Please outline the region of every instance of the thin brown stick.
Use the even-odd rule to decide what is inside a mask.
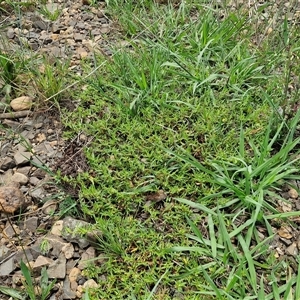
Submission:
[[[32,111],[28,110],[23,110],[25,111],[14,112],[4,113],[0,114],[0,119],[18,118],[26,117],[32,114]]]

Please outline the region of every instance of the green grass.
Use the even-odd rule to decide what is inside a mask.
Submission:
[[[275,25],[271,33],[269,21],[262,19],[265,6],[251,15],[247,6],[232,11],[225,5],[216,9],[214,1],[188,0],[178,6],[157,4],[152,1],[122,1],[108,0],[106,13],[119,25],[126,47],[115,46],[112,58],[96,55],[96,69],[91,69],[89,64],[83,64],[86,74],[71,96],[81,102],[74,112],[61,109],[61,117],[66,129],[64,137],[69,138],[81,132],[94,139],[84,150],[91,170],[68,179],[61,174],[58,178],[78,188],[80,208],[84,217],[94,223],[93,227],[104,232],[97,242],[102,262],[93,264],[85,271],[87,276],[96,280],[100,288],[88,291],[85,297],[94,299],[299,299],[300,282],[290,270],[288,260],[277,260],[267,246],[272,239],[274,222],[289,222],[298,212],[280,213],[277,208],[276,198],[283,182],[298,179],[298,161],[299,141],[297,103],[299,96],[297,83],[300,45],[296,28],[285,17],[281,7],[274,12]],[[44,72],[35,72],[35,84],[47,106],[54,99],[58,105],[63,98],[67,80],[59,80],[65,78],[67,67],[58,65],[57,70],[47,66]],[[162,189],[168,196],[161,202],[150,201],[151,195]],[[264,228],[266,236],[262,241],[257,227]]]
[[[88,88],[80,93],[81,105],[75,112],[63,116],[64,122],[70,129],[69,133],[82,131],[93,137],[93,142],[85,150],[91,168],[89,173],[82,174],[75,180],[80,186],[80,199],[84,214],[94,219],[98,228],[106,233],[99,243],[99,248],[107,257],[104,265],[91,267],[87,274],[97,279],[102,275],[106,276],[105,282],[99,280],[100,288],[93,292],[95,298],[123,299],[132,294],[132,299],[146,299],[161,276],[165,274],[153,295],[154,299],[177,299],[182,294],[184,299],[265,299],[278,299],[280,293],[293,293],[290,287],[295,285],[295,277],[272,283],[269,272],[258,272],[258,267],[266,270],[277,265],[276,277],[288,266],[275,260],[264,241],[257,240],[256,223],[263,223],[271,236],[270,223],[275,216],[286,221],[290,214],[280,215],[276,210],[276,204],[265,200],[266,196],[297,172],[297,161],[290,161],[289,152],[297,153],[298,140],[293,131],[299,122],[296,115],[292,121],[283,121],[276,111],[280,108],[286,112],[296,100],[296,91],[287,94],[285,86],[291,82],[293,73],[299,70],[296,63],[286,62],[287,57],[296,52],[299,46],[294,39],[295,33],[286,20],[282,20],[279,30],[256,46],[253,42],[261,32],[250,21],[245,11],[227,12],[223,20],[218,19],[210,4],[189,1],[175,9],[171,6],[159,6],[147,0],[138,5],[126,0],[122,6],[110,0],[108,8],[111,16],[117,16],[130,47],[115,50],[112,60],[107,62],[105,57],[98,57],[99,71],[87,79]],[[145,196],[160,189],[164,190],[168,196],[164,203],[148,203]],[[204,238],[198,228],[203,218],[208,220],[208,235]],[[280,291],[264,295],[268,283]],[[235,222],[241,218],[248,218],[244,226]],[[265,257],[264,265],[257,262],[257,257]],[[197,9],[200,17],[192,18]],[[81,123],[75,121],[80,117]]]

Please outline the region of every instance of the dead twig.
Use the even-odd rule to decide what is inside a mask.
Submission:
[[[28,110],[23,110],[25,111],[14,112],[4,113],[0,114],[0,119],[19,118],[26,117],[31,115],[32,113],[32,111]]]

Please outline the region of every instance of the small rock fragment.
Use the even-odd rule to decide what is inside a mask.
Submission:
[[[74,247],[71,243],[67,243],[69,244],[66,244],[63,246],[61,251],[65,254],[66,259],[69,259],[73,257],[74,251]]]
[[[36,178],[38,177],[33,176],[31,178],[30,176],[29,182],[30,184],[35,186],[39,184],[40,183],[40,179]]]
[[[298,193],[296,189],[292,188],[288,191],[288,193],[289,197],[293,199],[297,199],[298,197]]]
[[[90,279],[86,281],[83,285],[84,288],[97,288],[100,286],[92,279]]]
[[[87,222],[75,219],[70,217],[66,217],[63,221],[63,229],[62,234],[65,239],[70,242],[74,242],[78,244],[81,249],[85,248],[86,247],[90,244],[88,240],[84,237],[82,235],[79,231],[78,229],[81,228],[85,228],[89,225]]]
[[[46,201],[43,205],[42,210],[44,214],[49,215],[53,214],[56,211],[57,207],[57,201],[53,200],[49,199],[51,200]],[[62,220],[58,220],[53,226],[52,230],[54,230],[53,234],[60,236],[61,236],[61,234],[63,222]],[[56,227],[55,229],[53,228]]]
[[[19,210],[23,208],[25,204],[25,198],[18,186],[10,185],[6,185],[8,186],[4,186],[0,187],[0,211],[5,212],[3,213],[8,213],[12,214]]]
[[[63,220],[59,220],[55,222],[52,227],[51,232],[53,235],[60,236],[62,235],[63,225]],[[52,211],[52,214],[54,211],[56,210]]]
[[[29,110],[31,107],[33,102],[32,101],[31,97],[27,96],[23,96],[16,98],[11,101],[10,104],[14,111],[18,111]]]
[[[64,255],[62,254],[60,254],[57,260],[50,264],[47,271],[49,278],[55,278],[64,279],[66,274],[66,259]]]
[[[293,256],[297,256],[298,252],[297,245],[295,242],[293,243],[288,247],[287,247],[285,251],[286,251],[286,254]]]
[[[45,190],[41,187],[37,188],[36,188],[30,192],[30,195],[33,199],[34,200],[38,202],[43,200],[45,196]]]
[[[8,157],[5,157],[1,163],[1,167],[0,168],[5,171],[8,171],[6,170],[11,169],[15,167],[15,162],[12,158],[7,156]]]
[[[277,232],[280,237],[286,239],[291,239],[293,236],[288,229],[289,228],[281,227]]]
[[[81,42],[84,38],[82,34],[76,33],[75,32],[74,37],[75,42]]]
[[[15,172],[11,179],[12,181],[21,184],[19,185],[23,185],[27,184],[28,181],[28,177],[25,175],[21,173],[17,172]]]
[[[3,233],[6,237],[10,239],[19,234],[20,232],[20,230],[17,225],[13,225],[13,227],[10,225],[8,225],[3,231]]]
[[[36,260],[33,265],[33,270],[38,273],[40,273],[40,272],[42,268],[42,267],[49,266],[52,262],[53,264],[53,260],[47,257],[40,255]]]
[[[69,275],[69,281],[72,282],[77,281],[78,275],[79,275],[81,274],[81,270],[78,268],[75,267],[71,269]]]
[[[151,193],[150,194],[146,196],[146,200],[155,202],[159,202],[165,200],[167,198],[167,194],[162,190],[158,190],[157,192]]]
[[[8,27],[7,34],[8,39],[13,39],[15,35],[14,29],[11,27],[9,29]]]
[[[66,278],[65,279],[63,283],[63,299],[75,299],[76,297],[76,292],[74,292],[71,288],[69,279],[68,277]]]
[[[78,268],[82,270],[83,269],[87,268],[90,263],[91,265],[91,260],[92,262],[95,257],[95,249],[93,247],[89,247],[82,255],[81,259],[78,265]]]
[[[14,156],[14,160],[15,160],[17,166],[20,166],[25,164],[29,162],[31,157],[31,153],[30,152],[22,151],[17,151]]]
[[[10,258],[1,264],[0,265],[0,276],[7,276],[11,274],[14,270],[17,267],[14,264],[14,257],[12,257]]]
[[[37,230],[38,224],[38,217],[31,217],[27,219],[26,219],[24,223],[24,225],[25,229],[29,230],[31,232],[35,232],[36,228]]]

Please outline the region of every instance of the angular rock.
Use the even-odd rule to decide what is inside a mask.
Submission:
[[[57,260],[50,264],[47,270],[47,271],[49,278],[51,278],[64,279],[66,275],[66,259],[64,255],[62,253],[58,258]]]
[[[29,175],[31,168],[30,166],[27,166],[23,167],[19,168],[18,167],[17,172],[27,176]]]
[[[293,243],[288,247],[287,247],[285,251],[287,255],[296,256],[297,256],[298,252],[297,245],[295,242]]]
[[[8,259],[7,260],[0,264],[0,276],[7,276],[11,274],[15,269],[16,267],[14,263],[14,257],[12,257]]]
[[[1,245],[0,248],[0,259],[1,261],[4,257],[5,256],[9,254],[10,253],[10,249],[5,246],[6,245]]]
[[[49,215],[53,214],[56,210],[58,206],[57,203],[57,201],[50,199],[43,204],[42,209],[43,213],[47,215]],[[60,220],[56,222],[55,223],[52,228],[51,232],[55,235],[61,236],[61,233],[63,225],[63,221],[61,220]]]
[[[84,36],[82,34],[76,33],[75,32],[74,37],[75,42],[81,42],[84,38]]]
[[[24,208],[25,204],[26,204],[24,195],[23,194],[17,185],[6,185],[8,186],[4,186],[0,187],[0,212],[8,213],[12,214],[21,209]]]
[[[86,281],[83,285],[84,288],[97,288],[100,286],[92,279],[90,279]]]
[[[24,221],[24,225],[25,229],[29,230],[31,232],[35,232],[38,226],[38,217],[31,217],[29,218]]]
[[[5,228],[4,227],[3,232],[6,237],[10,239],[19,234],[20,234],[20,230],[18,226],[13,224],[13,228],[10,224]]]
[[[15,160],[17,166],[20,166],[25,164],[29,162],[31,157],[31,153],[30,152],[22,151],[17,151],[14,156],[14,160]]]
[[[89,224],[87,222],[80,220],[75,219],[68,216],[69,217],[64,218],[63,223],[63,229],[62,234],[65,239],[70,242],[74,242],[78,244],[80,248],[84,248],[88,246],[90,243],[86,238],[82,236],[78,229],[82,228],[86,228]]]
[[[39,184],[40,183],[40,179],[36,178],[38,177],[33,176],[29,178],[29,182],[30,184],[35,186]]]
[[[25,262],[28,258],[29,261],[33,261],[36,260],[39,255],[41,255],[41,250],[39,245],[34,244],[34,245],[29,248],[26,248],[25,251],[22,249],[18,251],[15,255],[14,260],[15,264],[16,264],[19,266],[21,260]]]
[[[75,299],[76,297],[76,292],[75,292],[71,289],[70,282],[68,277],[66,277],[63,283],[63,299]]]
[[[46,193],[44,189],[41,187],[37,188],[36,188],[29,193],[30,195],[33,199],[34,200],[38,202],[42,201],[44,198]]]
[[[46,236],[45,235],[44,240],[46,240],[50,243],[52,250],[52,255],[55,256],[64,255],[62,252],[62,248],[68,244],[66,241],[59,237],[52,234],[50,234]]]
[[[71,243],[67,243],[69,244],[64,245],[61,251],[63,252],[61,253],[65,253],[64,254],[67,260],[68,259],[69,259],[73,257],[74,251],[74,247]]]
[[[6,170],[10,169],[14,168],[16,164],[15,165],[15,161],[12,158],[7,156],[8,157],[5,157],[1,163],[1,167],[0,168],[5,171],[8,171]]]
[[[32,98],[28,96],[23,96],[16,98],[11,101],[10,104],[14,111],[17,111],[28,110],[32,107],[33,101],[32,103]]]
[[[53,260],[47,257],[41,255],[39,256],[38,256],[33,265],[33,270],[36,274],[40,274],[42,268],[48,266],[53,263]]]
[[[70,282],[74,282],[74,281],[76,282],[78,277],[81,273],[81,270],[78,268],[75,267],[71,269],[69,275],[69,280]]]
[[[28,177],[25,175],[21,173],[17,172],[15,172],[11,179],[12,181],[21,184],[19,185],[23,185],[27,184],[28,181]]]
[[[0,172],[0,184],[3,185],[8,185],[12,183],[11,178],[13,175],[13,171],[10,169],[7,170],[7,171],[2,174]]]
[[[82,255],[81,259],[78,265],[78,268],[82,270],[88,267],[89,264],[93,263],[93,261],[96,255],[95,250],[93,247],[89,247]]]
[[[33,22],[32,25],[35,28],[42,30],[47,30],[48,26],[48,23],[41,20],[37,20]]]

